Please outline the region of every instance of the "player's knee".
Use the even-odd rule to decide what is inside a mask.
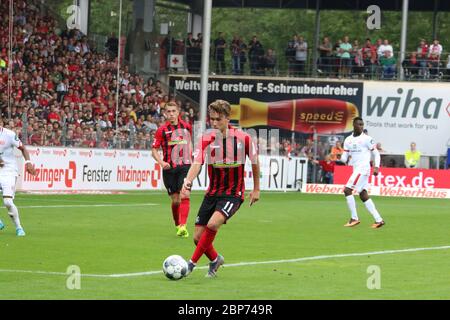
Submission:
[[[5,207],[9,210],[10,209],[14,206],[13,199],[11,198],[3,198],[3,202]]]
[[[172,204],[176,206],[179,206],[181,202],[180,196],[178,195],[173,195],[172,198]]]
[[[209,223],[208,221],[207,228],[211,230],[216,231],[219,229],[220,226],[221,225],[213,221],[210,221]]]
[[[348,188],[345,188],[344,191],[344,195],[346,196],[350,196],[352,194],[352,190]]]
[[[369,198],[368,194],[367,193],[367,192],[363,193],[362,193],[359,195],[361,200],[364,202],[368,200]]]
[[[190,196],[183,193],[181,194],[180,195],[180,200],[189,200]]]

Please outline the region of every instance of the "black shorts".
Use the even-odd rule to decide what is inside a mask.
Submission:
[[[207,225],[209,220],[212,216],[215,211],[220,211],[226,219],[225,223],[229,219],[235,214],[241,205],[243,201],[241,198],[235,197],[213,197],[205,196],[198,213],[195,224],[204,226]]]
[[[165,170],[163,170],[163,181],[169,195],[171,195],[175,193],[179,193],[181,190],[184,182],[184,178],[186,178],[188,172],[190,167],[190,165],[182,165],[184,166],[179,166],[171,169]]]

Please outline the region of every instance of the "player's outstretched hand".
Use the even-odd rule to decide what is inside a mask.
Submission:
[[[34,176],[36,173],[34,166],[30,163],[27,163],[26,165],[26,169],[28,173]]]
[[[260,191],[258,190],[253,190],[250,194],[249,196],[250,200],[249,206],[251,206],[256,202],[259,200],[260,196]]]
[[[376,166],[373,170],[373,175],[376,176],[377,176],[379,172],[379,168],[377,167]]]

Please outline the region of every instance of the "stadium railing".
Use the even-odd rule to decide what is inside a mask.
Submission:
[[[267,56],[249,57],[247,52],[244,59],[243,69],[238,72],[235,67],[233,71],[233,59],[229,49],[225,49],[225,68],[216,60],[211,49],[209,70],[211,75],[247,75],[272,77],[277,76],[317,78],[345,78],[371,80],[398,80],[402,69],[404,73],[403,81],[450,81],[450,52],[442,52],[439,60],[432,60],[428,57],[422,59],[418,58],[416,64],[408,64],[409,52],[401,62],[399,58],[400,54],[399,50],[394,52],[395,64],[390,68],[382,66],[378,60],[373,63],[358,62],[356,55],[351,55],[348,73],[344,74],[342,68],[342,59],[335,55],[324,58],[318,56],[316,64],[314,60],[313,49],[308,49],[306,61],[302,62],[286,58],[285,48],[271,48],[273,52],[273,59],[267,60]],[[182,42],[178,40],[179,47],[173,46],[172,52],[162,52],[166,61],[171,54],[180,54],[184,55],[183,66],[176,68],[165,67],[160,73],[181,73],[200,74],[201,50],[187,51]]]

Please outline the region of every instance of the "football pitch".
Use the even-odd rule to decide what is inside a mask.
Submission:
[[[27,236],[23,238],[17,238],[5,208],[1,209],[0,217],[7,226],[0,233],[0,299],[210,299],[446,299],[450,299],[450,200],[372,197],[386,224],[383,228],[371,230],[372,218],[357,197],[357,206],[361,224],[353,228],[342,227],[349,217],[344,197],[331,195],[310,195],[298,193],[262,193],[260,202],[249,208],[247,200],[238,212],[219,232],[214,246],[225,258],[225,266],[218,271],[218,277],[214,279],[205,278],[207,259],[202,257],[197,267],[190,276],[179,281],[169,281],[162,273],[162,262],[168,255],[177,254],[189,259],[194,249],[192,238],[194,221],[204,192],[193,193],[189,221],[190,238],[176,238],[168,196],[163,192],[133,192],[119,195],[45,195],[17,194],[16,201]],[[79,266],[82,275],[79,281],[67,272],[69,266]]]

